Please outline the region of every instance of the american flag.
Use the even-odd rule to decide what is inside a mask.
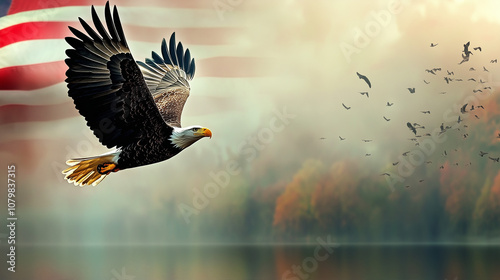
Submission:
[[[62,140],[69,141],[71,128],[75,122],[83,122],[67,93],[65,78],[66,65],[63,61],[66,57],[65,50],[69,48],[63,37],[72,36],[67,26],[83,30],[78,20],[78,16],[91,23],[90,6],[94,5],[99,15],[103,19],[105,0],[13,0],[8,8],[0,17],[0,132],[0,156],[6,161],[17,161],[30,157],[31,159],[27,167],[36,168],[43,163],[44,151],[55,150]],[[151,51],[159,51],[162,38],[169,37],[175,30],[178,41],[189,47],[198,67],[194,82],[203,85],[196,89],[196,99],[191,98],[189,102],[213,105],[203,113],[208,114],[223,110],[222,106],[231,102],[229,93],[224,95],[222,89],[204,89],[206,84],[220,85],[222,79],[252,79],[262,75],[258,70],[264,59],[255,56],[248,46],[241,48],[246,27],[240,21],[224,18],[226,10],[220,10],[228,7],[226,1],[184,0],[157,1],[153,0],[134,1],[128,0],[116,0],[109,3],[118,7],[125,34],[135,60],[143,60],[151,55]],[[78,131],[81,137],[81,123]],[[222,3],[227,6],[217,6]]]

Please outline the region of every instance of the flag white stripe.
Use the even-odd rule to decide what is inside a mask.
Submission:
[[[63,102],[71,100],[67,95],[67,87],[65,82],[63,82],[47,87],[28,91],[12,90],[8,90],[0,91],[0,106],[10,104],[37,105],[47,105],[63,103]]]
[[[18,66],[43,63],[48,62],[60,61],[66,58],[65,50],[69,48],[69,46],[63,39],[46,39],[42,40],[37,40],[23,41],[8,45],[0,49],[0,69],[5,67]]]
[[[68,118],[57,120],[37,122],[16,123],[0,125],[0,129],[3,133],[0,136],[0,143],[26,139],[40,139],[69,138],[73,135],[77,134],[79,131],[75,130],[79,127],[80,131],[84,129],[84,124],[81,126],[76,126],[79,119],[84,120],[80,117],[76,117],[72,118]],[[95,142],[98,142],[97,137]]]
[[[184,28],[188,27],[193,28],[228,27],[228,23],[219,18],[215,9],[198,9],[176,8],[148,7],[118,7],[120,18],[123,25],[131,24],[139,26],[161,28],[161,27],[176,28]],[[23,23],[32,22],[44,22],[51,21],[55,22],[62,21],[72,21],[77,22],[79,17],[91,23],[90,7],[86,6],[72,6],[70,7],[62,7],[21,12],[12,15],[8,15],[0,18],[0,29]],[[97,6],[96,10],[102,22],[104,19],[104,6]],[[232,22],[231,27],[236,27]]]
[[[33,40],[17,42],[6,46],[0,49],[0,69],[5,67],[26,65],[61,61],[67,58],[65,50],[71,48],[63,39],[44,39],[42,40]],[[190,50],[195,60],[220,56],[249,56],[247,52],[244,48],[239,48],[232,45],[209,45],[195,46],[187,46]],[[163,38],[158,38],[158,43],[134,41],[128,42],[135,59],[143,61],[146,57],[151,57],[151,51],[154,50],[160,54],[161,40]]]

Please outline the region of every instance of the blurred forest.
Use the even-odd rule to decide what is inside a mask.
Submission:
[[[327,145],[341,145],[339,141],[312,139],[305,135],[296,140],[282,143],[279,149],[272,147],[273,143],[251,159],[230,149],[225,150],[226,159],[219,159],[218,168],[208,164],[205,170],[197,170],[200,175],[223,169],[229,160],[236,162],[242,172],[231,177],[228,186],[220,189],[204,208],[190,214],[187,223],[181,205],[189,205],[194,196],[190,190],[177,192],[153,182],[144,181],[150,186],[103,186],[98,190],[75,188],[73,192],[80,204],[75,204],[71,200],[54,197],[53,201],[59,208],[37,208],[36,196],[32,196],[31,207],[20,206],[20,241],[74,243],[85,242],[173,244],[184,243],[258,243],[281,242],[314,242],[316,237],[329,235],[337,242],[484,242],[491,243],[500,241],[500,174],[498,163],[479,155],[479,151],[489,151],[491,155],[498,154],[500,116],[495,102],[491,101],[480,119],[474,119],[469,122],[469,141],[451,135],[446,143],[436,148],[436,152],[426,159],[435,163],[421,165],[403,182],[391,187],[382,172],[390,172],[394,176],[397,172],[390,159],[397,159],[399,152],[395,150],[385,161],[366,165],[367,158],[343,157],[328,152]],[[171,184],[188,181],[188,186],[198,186],[200,192],[211,176],[172,177]],[[314,145],[302,145],[300,153],[315,155],[302,160],[294,152],[300,142],[313,141]],[[57,212],[60,208],[76,210],[73,214]],[[193,160],[203,162],[203,154],[197,154]],[[73,190],[71,185],[61,184],[64,189]],[[106,199],[110,194],[114,196],[112,203]],[[156,165],[157,170],[164,170],[165,166]],[[444,149],[449,151],[447,157],[442,154]],[[189,170],[189,160],[183,168]],[[128,177],[134,178],[131,170]],[[285,139],[286,135],[275,136]],[[23,211],[32,213],[24,216]]]

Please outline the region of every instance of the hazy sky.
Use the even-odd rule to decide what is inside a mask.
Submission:
[[[500,1],[370,1],[317,0],[308,2],[296,0],[258,1],[243,0],[227,11],[219,13],[211,6],[208,23],[241,28],[241,32],[227,38],[227,45],[223,46],[228,56],[237,55],[261,58],[261,63],[253,66],[257,76],[249,78],[206,78],[207,69],[200,68],[191,84],[192,92],[184,110],[183,125],[202,125],[212,130],[214,138],[202,140],[169,161],[109,175],[95,190],[74,188],[63,181],[58,167],[78,149],[77,156],[88,156],[106,151],[91,134],[81,116],[51,124],[50,135],[43,129],[46,125],[33,125],[30,131],[22,131],[15,125],[9,127],[15,135],[42,135],[43,140],[57,135],[66,137],[56,145],[46,142],[26,149],[30,156],[41,160],[32,162],[24,158],[19,164],[31,172],[24,177],[30,190],[29,211],[41,206],[55,217],[70,221],[74,215],[89,223],[103,212],[110,217],[121,216],[120,211],[146,219],[149,213],[169,209],[181,202],[189,203],[192,198],[192,190],[212,181],[211,173],[223,169],[231,158],[241,158],[250,165],[241,167],[257,179],[248,185],[256,185],[262,170],[272,168],[283,181],[290,181],[298,166],[310,159],[326,159],[329,164],[353,163],[367,175],[383,181],[382,172],[399,172],[392,165],[405,151],[419,151],[406,124],[417,122],[427,128],[419,130],[419,134],[429,133],[443,123],[452,126],[459,115],[458,109],[466,103],[485,106],[485,110],[461,116],[471,128],[469,139],[464,139],[465,130],[449,132],[442,144],[433,140],[434,150],[424,159],[434,161],[432,168],[437,169],[448,160],[441,157],[444,150],[460,150],[451,161],[465,165],[467,160],[493,165],[493,161],[477,156],[478,150],[488,145],[491,155],[500,156],[496,136],[499,132],[498,88],[500,77],[498,65],[489,61],[500,58]],[[129,43],[137,60],[150,55],[152,49],[159,51],[160,44]],[[186,44],[195,59],[223,51],[217,47]],[[483,51],[473,51],[469,62],[459,65],[464,44],[469,41],[471,48],[481,46]],[[220,200],[214,200],[212,207],[218,207],[222,201],[239,201],[234,191],[226,191]],[[371,79],[372,89],[356,76],[356,71]],[[464,80],[445,83],[444,76]],[[483,84],[466,80],[470,78],[487,81]],[[433,75],[424,70],[442,68]],[[348,168],[340,175],[354,176]],[[234,175],[230,185],[242,179]],[[473,89],[482,89],[484,93],[474,94]],[[178,41],[186,37],[181,33],[177,33]],[[369,99],[359,93],[369,91]],[[412,95],[407,88],[416,88]],[[387,101],[395,104],[390,107],[386,106]],[[352,108],[346,111],[342,103]],[[366,144],[362,139],[374,140]],[[228,65],[236,69],[241,65]],[[447,70],[455,73],[447,76]],[[420,113],[429,110],[431,114]]]

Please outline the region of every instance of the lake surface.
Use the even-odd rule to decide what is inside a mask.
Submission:
[[[7,272],[5,262],[3,261],[0,279],[45,280],[144,280],[167,279],[199,280],[216,279],[321,279],[364,280],[445,280],[475,280],[500,279],[500,247],[491,246],[324,246],[318,244],[303,246],[132,246],[128,247],[110,246],[53,246],[17,247],[16,273]],[[2,260],[5,259],[6,248],[2,247]]]

